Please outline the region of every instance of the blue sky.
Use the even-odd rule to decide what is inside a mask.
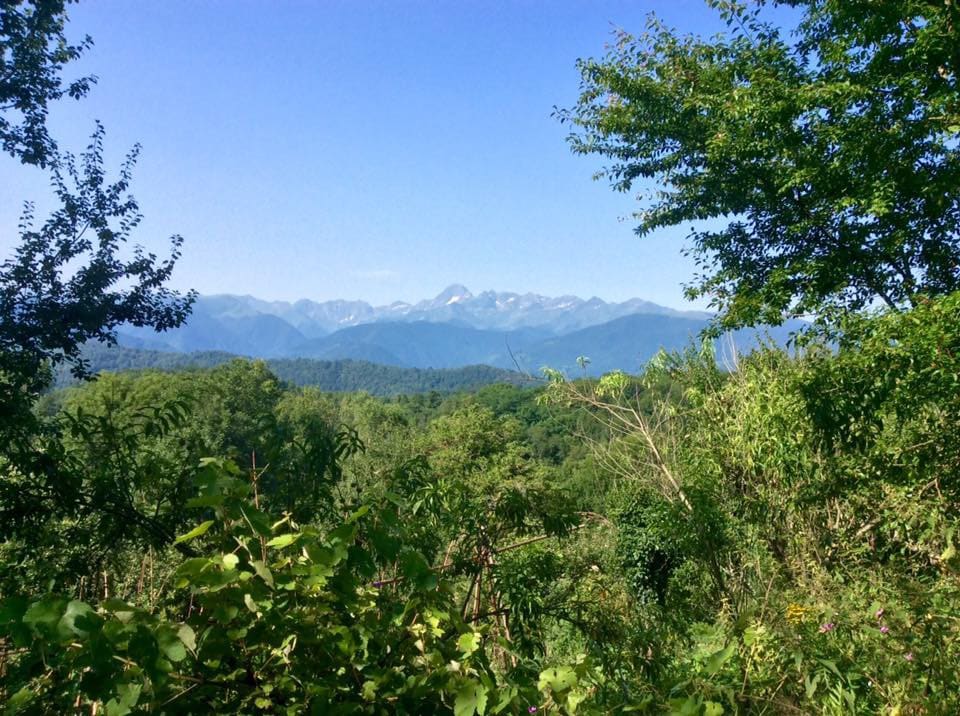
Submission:
[[[145,215],[137,240],[158,253],[171,233],[183,234],[187,243],[173,285],[206,293],[247,293],[272,300],[358,298],[380,303],[429,297],[455,281],[472,288],[593,296],[615,301],[635,296],[677,307],[696,307],[683,300],[681,284],[692,276],[692,264],[680,255],[687,226],[639,239],[632,233],[634,200],[590,178],[598,160],[571,155],[564,138],[568,130],[550,116],[554,106],[573,106],[578,90],[577,57],[600,56],[614,26],[640,31],[650,11],[682,30],[712,35],[721,22],[702,0],[629,2],[573,0],[474,1],[268,0],[90,0],[71,7],[70,37],[90,33],[96,45],[68,74],[95,73],[100,81],[85,100],[57,104],[50,125],[64,148],[81,150],[96,118],[106,126],[109,163],[115,168],[133,142],[144,146],[132,186]],[[9,254],[22,201],[32,199],[42,209],[48,181],[43,172],[0,158],[0,253]]]

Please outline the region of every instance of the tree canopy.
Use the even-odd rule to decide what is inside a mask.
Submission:
[[[66,64],[76,59],[93,44],[89,35],[72,45],[64,34],[67,0],[7,0],[0,5],[0,142],[5,152],[28,164],[45,165],[51,161],[56,145],[46,127],[48,104],[67,95],[75,99],[84,96],[96,80],[94,76],[81,77],[65,84],[61,77],[61,71]]]
[[[0,434],[23,449],[32,423],[29,404],[51,379],[47,364],[68,361],[78,377],[86,376],[86,366],[79,349],[88,341],[114,342],[116,328],[124,323],[164,330],[181,324],[188,314],[194,293],[182,296],[165,287],[180,254],[181,238],[174,235],[170,257],[164,260],[138,246],[126,253],[124,249],[141,219],[138,205],[129,190],[139,145],[129,153],[116,180],[111,182],[103,165],[104,130],[98,122],[87,150],[78,157],[59,150],[46,125],[48,104],[67,95],[77,99],[85,95],[96,78],[86,77],[64,84],[60,72],[93,43],[87,36],[78,44],[70,44],[64,33],[67,3],[62,0],[36,0],[32,2],[6,2],[0,5],[0,141],[4,150],[23,163],[48,168],[58,207],[47,220],[37,226],[33,203],[26,203],[19,228],[20,242],[13,256],[0,263]]]
[[[798,355],[764,346],[728,366],[717,361],[713,341],[652,360],[641,375],[567,378],[553,369],[541,389],[496,385],[473,394],[377,397],[295,388],[263,362],[236,360],[209,370],[111,375],[40,397],[56,360],[86,376],[82,341],[111,340],[120,320],[163,328],[182,320],[190,302],[164,288],[180,244],[167,262],[135,249],[128,260],[119,253],[140,217],[128,190],[132,157],[112,184],[102,168],[101,128],[79,161],[56,150],[48,161],[61,207],[36,227],[28,209],[17,254],[0,266],[0,700],[5,714],[74,713],[405,714],[599,716],[606,714],[960,713],[960,303],[960,290],[940,297],[956,278],[956,135],[954,3],[803,2],[799,36],[790,46],[755,13],[718,1],[736,31],[732,40],[679,39],[654,23],[646,39],[623,38],[607,64],[595,63],[598,95],[581,106],[580,128],[619,153],[613,173],[625,188],[642,175],[666,182],[646,229],[688,219],[729,221],[727,228],[693,234],[710,274],[693,291],[715,291],[727,324],[778,316],[781,310],[846,311],[832,342],[815,335]],[[647,66],[631,67],[644,43],[653,48]],[[889,302],[888,311],[854,311],[877,300]]]
[[[940,295],[960,288],[960,11],[954,2],[918,0],[890,3],[838,0],[790,0],[745,4],[728,0],[710,0],[727,22],[729,33],[708,39],[678,33],[651,16],[646,32],[636,37],[621,31],[605,58],[579,61],[583,88],[577,105],[558,114],[573,127],[569,140],[575,153],[600,155],[611,162],[599,173],[622,192],[654,180],[636,217],[640,236],[668,226],[691,224],[690,247],[701,271],[687,287],[689,297],[709,297],[723,327],[782,322],[785,315],[825,314],[883,304],[900,309],[922,294]],[[789,36],[765,15],[771,8],[790,11],[799,21]]]

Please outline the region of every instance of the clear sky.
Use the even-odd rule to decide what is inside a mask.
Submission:
[[[69,36],[91,35],[96,45],[66,75],[97,74],[100,81],[83,101],[59,103],[50,124],[62,147],[81,150],[96,118],[106,125],[109,164],[114,168],[133,142],[144,144],[132,187],[145,215],[137,240],[158,253],[172,232],[187,240],[173,285],[210,293],[247,293],[272,300],[358,298],[377,303],[425,298],[458,281],[477,291],[489,289],[622,300],[636,296],[674,307],[695,307],[683,300],[681,284],[692,277],[692,263],[680,255],[687,226],[640,240],[632,233],[634,200],[591,178],[598,160],[573,156],[565,141],[567,129],[551,116],[554,106],[572,107],[578,95],[577,57],[601,56],[615,26],[639,32],[651,10],[679,29],[710,35],[722,26],[702,0],[422,0],[89,0],[70,6]],[[48,181],[43,172],[0,157],[0,253],[10,254],[22,201],[32,199],[42,207]]]

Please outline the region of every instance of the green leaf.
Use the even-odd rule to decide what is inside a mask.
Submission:
[[[273,589],[274,586],[274,581],[273,576],[268,567],[260,560],[251,561],[251,565],[258,576]]]
[[[274,537],[266,543],[268,547],[273,547],[281,549],[290,545],[297,541],[302,536],[298,533],[287,533]]]
[[[117,697],[106,703],[106,712],[107,716],[126,716],[138,702],[142,686],[141,684],[136,684],[128,683],[117,686]]]
[[[179,632],[173,630],[172,626],[164,624],[157,630],[156,635],[157,644],[165,656],[172,662],[179,662],[186,658],[187,652],[183,641],[180,639]]]
[[[705,701],[703,705],[704,709],[703,716],[722,716],[724,709],[721,704],[713,701]]]
[[[5,713],[15,714],[31,703],[36,697],[36,693],[26,687],[23,687],[9,698],[6,705]]]
[[[548,688],[559,693],[567,690],[578,684],[578,677],[572,668],[568,666],[561,666],[547,669],[541,672],[538,684],[538,688],[542,691]]]
[[[712,675],[716,674],[736,651],[736,642],[731,642],[728,646],[714,653],[707,658],[705,662],[705,667],[708,674]]]
[[[475,682],[469,682],[462,685],[457,692],[454,707],[454,716],[471,716],[476,713],[482,716],[485,712],[487,700],[487,690],[482,684]]]
[[[457,644],[459,650],[468,656],[473,654],[479,647],[481,642],[481,638],[479,634],[475,632],[469,632],[461,635],[458,640]]]
[[[370,509],[370,505],[363,505],[349,516],[346,521],[349,524],[355,523],[363,517],[368,513]]]
[[[223,495],[217,494],[212,494],[208,495],[203,495],[186,500],[185,506],[192,509],[197,508],[219,507],[224,501]]]
[[[195,586],[199,580],[204,571],[210,567],[210,559],[203,557],[196,557],[184,561],[174,572],[175,582],[177,587]]]
[[[389,560],[396,558],[402,545],[400,541],[384,529],[376,527],[370,530],[369,535],[370,540],[379,555]]]
[[[195,652],[196,650],[196,638],[194,630],[188,625],[184,624],[178,629],[178,637],[188,649]]]
[[[21,596],[11,596],[0,600],[0,626],[16,622],[20,622],[28,609],[29,603],[28,598]]]
[[[272,533],[270,517],[265,513],[254,506],[249,504],[240,507],[241,513],[255,533],[262,537],[269,537]]]
[[[91,625],[97,621],[88,618],[95,615],[94,609],[84,602],[76,600],[71,600],[68,604],[58,624],[58,632],[65,638],[72,636],[87,636],[88,630],[80,627]],[[80,625],[76,624],[79,619]]]
[[[56,597],[52,595],[47,595],[27,608],[22,620],[24,623],[36,631],[51,634],[57,626],[67,607],[67,600],[61,597]]]
[[[347,544],[354,542],[357,532],[357,525],[353,523],[348,522],[339,526],[330,532],[328,536],[331,542],[341,542]]]
[[[175,545],[189,541],[205,534],[214,523],[214,520],[209,520],[202,523],[192,530],[176,538],[174,542]]]
[[[403,575],[421,588],[430,588],[429,582],[431,577],[434,577],[429,565],[425,559],[419,552],[412,550],[405,550],[400,557],[400,568]]]
[[[827,668],[839,678],[843,678],[841,674],[834,661],[818,658],[817,661]]]
[[[222,561],[226,570],[234,570],[239,562],[239,557],[235,554],[231,553],[227,553],[222,556]]]

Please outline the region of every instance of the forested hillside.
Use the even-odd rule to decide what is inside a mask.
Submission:
[[[131,325],[163,331],[183,325],[196,297],[168,288],[183,242],[175,235],[166,259],[129,245],[141,218],[131,191],[136,151],[111,178],[99,124],[85,153],[70,155],[49,135],[47,107],[87,96],[96,78],[62,79],[92,43],[67,38],[65,2],[36,0],[0,4],[0,144],[11,158],[52,179],[56,205],[42,222],[28,204],[13,257],[0,264],[0,706],[9,714],[662,714],[957,714],[960,710],[960,10],[954,2],[861,3],[836,0],[742,3],[711,0],[728,32],[707,39],[651,21],[643,35],[618,31],[602,59],[580,60],[581,93],[574,106],[557,112],[575,152],[598,157],[614,189],[639,194],[638,234],[682,224],[701,270],[687,290],[710,301],[716,315],[684,349],[657,352],[637,371],[591,376],[588,355],[543,371],[542,383],[380,397],[299,386],[279,373],[335,369],[332,364],[305,364],[91,350]],[[715,338],[729,331],[810,318],[789,351],[773,343],[746,354],[718,355]],[[155,369],[91,375],[94,356],[157,361]],[[54,379],[68,369],[76,384],[56,389]],[[447,380],[421,371],[413,381]]]
[[[481,365],[447,369],[402,368],[352,360],[327,361],[308,359],[273,359],[265,362],[271,371],[282,380],[298,386],[313,386],[325,391],[336,392],[362,391],[381,396],[437,391],[442,392],[471,391],[483,386],[497,383],[532,385],[536,380],[516,372]],[[185,353],[175,353],[90,344],[84,347],[82,355],[92,373],[151,369],[165,371],[214,367],[238,359],[235,355],[217,351]],[[61,365],[54,384],[63,387],[77,382],[68,369]]]

